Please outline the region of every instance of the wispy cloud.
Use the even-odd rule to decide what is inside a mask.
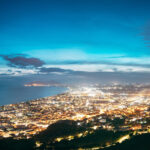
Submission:
[[[132,57],[119,56],[117,57],[101,57],[103,56],[99,57],[99,60],[98,58],[94,60],[90,59],[84,60],[68,60],[60,61],[62,60],[54,61],[50,61],[50,62],[46,64],[48,65],[52,65],[56,66],[63,65],[65,66],[70,65],[75,65],[73,66],[78,65],[76,66],[81,65],[104,65],[125,66],[139,67],[150,68],[150,57],[134,57],[136,58]]]

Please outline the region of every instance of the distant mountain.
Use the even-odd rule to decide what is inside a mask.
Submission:
[[[45,82],[37,81],[35,82],[30,82],[23,85],[27,87],[33,87],[31,86],[36,87],[42,87],[40,86],[45,87],[57,86],[55,87],[60,86],[66,86],[57,82],[52,81],[50,82]]]

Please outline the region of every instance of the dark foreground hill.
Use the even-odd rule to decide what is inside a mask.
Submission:
[[[150,134],[148,133],[149,134],[138,135],[134,137],[129,140],[127,140],[120,144],[115,144],[117,145],[108,148],[102,149],[105,150],[150,150]]]
[[[40,140],[42,142],[50,142],[54,140],[54,139],[58,137],[65,136],[72,134],[79,133],[77,132],[84,131],[85,129],[85,127],[79,126],[78,126],[76,122],[71,120],[60,120],[62,121],[58,121],[57,123],[51,125],[44,131],[40,133],[34,137],[36,140]]]
[[[24,140],[17,140],[10,138],[6,138],[8,139],[1,139],[0,142],[0,150],[35,150],[35,141],[32,139],[28,140],[30,139],[26,140],[22,139]]]
[[[91,133],[79,138],[74,136],[75,138],[71,140],[63,140],[59,142],[56,142],[55,139],[59,137],[65,137],[71,135],[76,135],[79,133],[87,131],[89,129],[86,127],[77,125],[77,122],[68,120],[63,120],[65,121],[60,121],[56,123],[51,125],[44,131],[40,133],[31,139],[25,139],[17,140],[9,138],[0,140],[0,150],[53,150],[68,150],[82,148],[87,148],[90,150],[90,148],[97,147],[104,147],[109,144],[116,142],[118,138],[119,138],[124,135],[129,134],[131,133],[129,132],[116,132],[103,130],[101,129],[95,130]],[[150,150],[150,134],[145,134],[141,135],[138,135],[133,137],[129,140],[127,140],[120,144],[118,143],[114,146],[109,147],[107,148],[102,149],[105,150]],[[41,144],[38,148],[36,144],[38,140]]]

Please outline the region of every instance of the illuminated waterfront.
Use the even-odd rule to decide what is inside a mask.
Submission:
[[[140,86],[142,85],[114,85],[108,86],[101,86],[97,85],[89,87],[70,88],[69,92],[55,96],[48,97],[20,103],[16,104],[5,105],[0,107],[0,134],[1,138],[11,137],[19,139],[22,138],[30,138],[34,135],[46,129],[50,125],[60,120],[71,120],[76,121],[79,126],[86,126],[90,123],[89,128],[93,130],[102,129],[113,131],[137,131],[141,130],[141,133],[149,132],[150,124],[150,102],[149,85]],[[82,136],[83,133],[80,134],[77,136]]]

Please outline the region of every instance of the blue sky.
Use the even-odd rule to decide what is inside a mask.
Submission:
[[[61,69],[67,70],[90,72],[150,72],[150,4],[150,0],[12,0],[0,0],[0,74],[7,75],[14,75],[35,74],[40,72],[42,68],[60,68],[59,73],[65,72]]]

